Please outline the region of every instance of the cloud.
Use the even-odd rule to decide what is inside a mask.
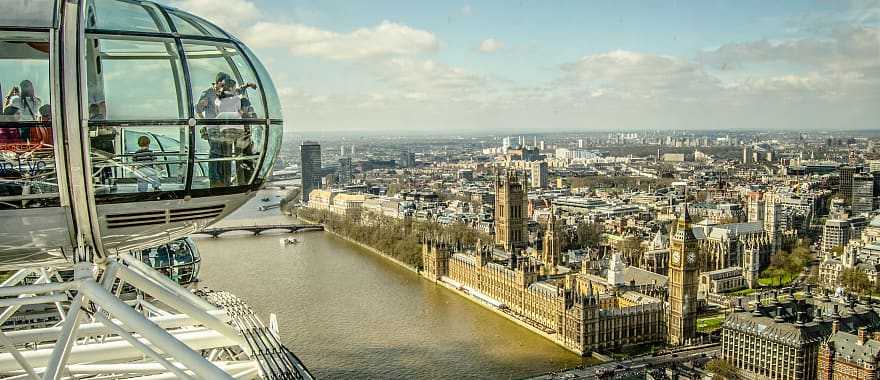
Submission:
[[[440,45],[438,38],[431,32],[386,20],[372,27],[359,28],[347,33],[341,33],[322,29],[300,23],[264,21],[267,17],[252,2],[245,0],[224,0],[223,7],[217,7],[214,0],[183,0],[173,4],[179,7],[190,11],[214,22],[238,36],[251,47],[256,48],[287,49],[292,55],[315,57],[333,60],[359,60],[390,56],[413,55],[436,51]]]
[[[824,35],[796,39],[778,40],[774,41],[766,39],[755,41],[729,43],[712,50],[703,52],[697,57],[701,61],[718,67],[739,68],[749,64],[762,64],[778,62],[811,66],[815,68],[840,69],[877,65],[880,60],[880,29],[872,27],[860,26],[856,27],[839,27]]]
[[[618,97],[627,98],[631,97],[650,98],[662,95],[669,96],[696,96],[707,91],[718,89],[720,85],[719,81],[705,72],[700,65],[678,57],[620,50],[586,56],[576,61],[559,66],[565,75],[560,81],[560,85],[584,88],[593,96],[613,95]]]
[[[413,55],[438,50],[439,42],[435,35],[427,31],[412,28],[405,25],[383,20],[378,26],[357,29],[349,33],[339,33],[320,29],[300,24],[286,24],[266,22],[259,22],[247,31],[243,39],[257,48],[286,47],[293,55],[317,57],[334,60],[353,60],[400,55]]]
[[[478,50],[485,53],[492,53],[498,51],[504,47],[503,43],[494,38],[487,38],[480,43]]]

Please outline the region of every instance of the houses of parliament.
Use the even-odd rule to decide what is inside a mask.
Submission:
[[[669,278],[632,266],[625,266],[615,254],[604,272],[597,272],[584,264],[578,271],[561,264],[560,222],[552,211],[544,226],[543,244],[540,250],[528,247],[526,200],[526,181],[508,170],[496,179],[495,224],[495,243],[490,245],[480,242],[468,249],[447,245],[439,241],[426,241],[422,249],[423,275],[433,281],[442,282],[525,322],[565,348],[582,355],[595,351],[612,351],[636,345],[670,343],[675,345],[686,344],[696,333],[696,301],[699,264],[695,239],[691,230],[687,212],[682,213],[675,232],[671,235]],[[667,307],[666,290],[658,281],[668,285],[669,302]]]

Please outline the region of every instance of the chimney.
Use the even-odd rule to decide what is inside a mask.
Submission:
[[[774,321],[779,322],[784,322],[783,313],[783,307],[781,306],[777,306],[776,309],[776,316],[774,317]]]
[[[867,331],[866,327],[859,327],[858,330],[858,337],[857,344],[861,346],[862,345],[866,342],[867,338]]]
[[[839,328],[839,321],[838,319],[834,319],[832,322],[832,329],[831,333],[832,335],[838,332]]]

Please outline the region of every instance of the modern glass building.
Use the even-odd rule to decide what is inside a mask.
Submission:
[[[49,0],[7,0],[0,15],[0,92],[3,96],[0,117],[0,226],[0,269],[68,261],[77,246],[90,246],[92,255],[105,256],[117,250],[137,249],[166,243],[202,228],[240,206],[262,185],[272,167],[280,145],[283,121],[278,96],[267,72],[255,55],[233,36],[197,16],[147,1],[121,0],[87,0],[76,2]]]

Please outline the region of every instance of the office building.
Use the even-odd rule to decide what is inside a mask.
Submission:
[[[350,184],[353,179],[353,174],[352,161],[350,157],[346,157],[339,159],[339,167],[337,173],[338,180],[340,184],[345,185]]]
[[[311,141],[304,141],[301,145],[301,154],[302,200],[306,204],[309,200],[309,193],[313,190],[321,188],[322,177],[321,174],[321,147],[317,142]]]
[[[546,162],[543,161],[532,164],[531,171],[531,186],[535,188],[542,189],[546,189],[548,186],[548,166]]]

